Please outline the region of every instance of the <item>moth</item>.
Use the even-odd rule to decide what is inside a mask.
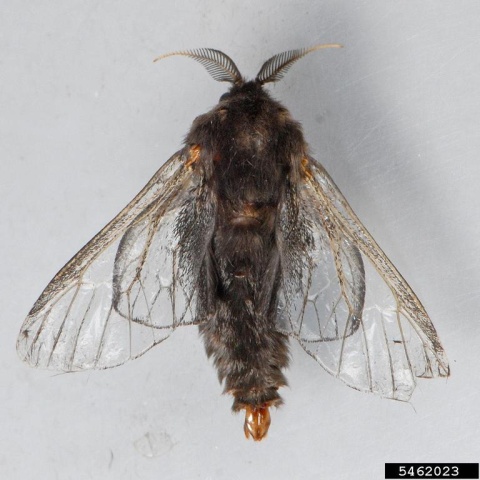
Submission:
[[[433,325],[420,301],[356,216],[324,168],[311,156],[300,126],[283,105],[271,97],[264,85],[281,79],[294,62],[317,49],[340,46],[333,44],[282,52],[265,61],[254,81],[246,81],[233,61],[223,52],[207,48],[176,52],[163,56],[182,55],[200,62],[215,80],[232,84],[212,110],[195,118],[182,148],[161,167],[138,195],[60,270],[39,297],[22,326],[17,345],[19,356],[31,366],[67,372],[114,367],[136,358],[168,338],[178,326],[198,325],[208,356],[212,358],[225,392],[233,396],[233,411],[245,411],[244,433],[258,441],[266,436],[270,423],[269,409],[283,403],[278,391],[288,383],[284,374],[289,361],[289,339],[293,339],[328,372],[354,388],[398,400],[409,400],[418,378],[448,377],[450,366]]]

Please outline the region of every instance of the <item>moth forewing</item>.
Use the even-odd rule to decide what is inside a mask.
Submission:
[[[328,274],[330,281],[330,295],[338,299],[334,305],[322,312],[318,300],[314,301],[315,318],[318,323],[316,341],[304,341],[301,330],[297,332],[301,345],[330,372],[355,388],[374,392],[386,397],[404,400],[408,400],[414,389],[416,378],[444,377],[449,375],[449,367],[445,354],[433,325],[420,301],[356,216],[339,190],[321,165],[310,157],[306,177],[307,187],[304,192],[307,202],[315,206],[316,228],[319,238],[329,238],[320,249],[323,256],[323,265],[335,265]],[[355,263],[338,253],[350,244],[361,253],[366,289],[366,294],[360,317],[355,311],[349,298],[358,299],[361,294],[350,296],[347,291],[355,292],[352,281],[355,277]],[[334,328],[341,341],[336,344],[329,343],[332,338],[325,338],[325,332]],[[328,246],[328,242],[332,251],[331,258],[328,258]],[[332,295],[332,289],[335,284],[337,293]],[[355,334],[350,333],[356,321]],[[350,285],[346,290],[344,284]]]
[[[185,287],[176,289],[174,271],[178,267],[175,253],[180,248],[171,232],[183,207],[194,205],[195,186],[200,181],[185,165],[189,155],[178,152],[154,176],[134,200],[65,265],[50,283],[35,304],[23,325],[17,343],[17,349],[21,358],[32,366],[63,371],[74,371],[92,368],[105,368],[119,365],[142,354],[168,336],[179,317],[187,324],[189,301],[184,299]],[[176,307],[177,315],[171,314]]]

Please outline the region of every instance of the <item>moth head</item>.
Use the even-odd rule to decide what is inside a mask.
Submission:
[[[214,79],[221,82],[229,82],[235,87],[240,87],[247,83],[245,79],[241,74],[237,66],[229,56],[219,50],[208,48],[201,48],[199,49],[172,52],[158,57],[154,60],[155,62],[164,58],[177,55],[190,57],[203,65]],[[258,85],[262,85],[280,80],[296,61],[308,54],[319,49],[330,48],[341,48],[342,46],[338,44],[324,44],[306,48],[292,50],[280,53],[268,59],[261,67],[254,81]],[[226,93],[220,99],[226,99],[230,93]]]

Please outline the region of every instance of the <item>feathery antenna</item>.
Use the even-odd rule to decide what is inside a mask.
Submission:
[[[182,51],[178,51],[162,55],[154,59],[155,62],[164,58],[177,55],[190,57],[202,64],[214,79],[220,82],[229,82],[237,85],[243,83],[243,78],[237,67],[231,58],[219,50],[208,48],[202,48],[198,49]]]
[[[264,63],[256,77],[256,81],[263,85],[263,84],[280,80],[295,62],[309,53],[320,49],[329,48],[342,48],[342,45],[338,44],[324,44],[322,45],[318,45],[308,48],[298,49],[280,53],[270,58]]]

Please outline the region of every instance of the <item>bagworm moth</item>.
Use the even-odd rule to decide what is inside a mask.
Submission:
[[[215,80],[233,84],[213,109],[195,119],[182,149],[173,155],[132,201],[57,273],[34,305],[22,327],[17,344],[20,357],[30,365],[66,372],[114,367],[139,356],[166,339],[178,326],[198,324],[208,356],[212,358],[225,392],[234,396],[233,411],[245,410],[244,434],[258,441],[266,436],[270,423],[269,408],[282,403],[278,390],[287,383],[283,370],[288,366],[288,340],[293,337],[326,371],[356,389],[399,400],[409,400],[417,378],[448,377],[450,368],[434,327],[418,298],[358,219],[324,168],[310,156],[300,125],[264,88],[266,83],[279,81],[296,60],[315,50],[340,45],[321,45],[277,54],[264,63],[254,81],[245,80],[230,57],[215,49],[199,49],[168,54],[188,56],[201,63]]]

